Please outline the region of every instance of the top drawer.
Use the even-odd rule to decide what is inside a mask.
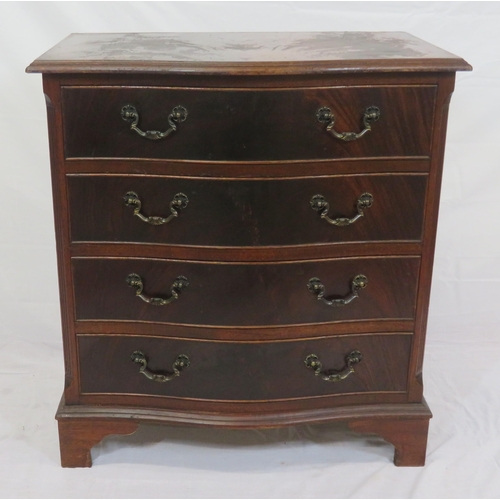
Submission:
[[[273,161],[412,156],[429,156],[436,86],[374,86],[289,89],[205,89],[153,87],[63,87],[62,92],[65,150],[66,158],[139,158],[205,161]],[[332,132],[354,132],[358,134],[365,130],[367,124],[372,129],[356,139],[346,141],[334,136]],[[370,106],[380,109],[380,118],[376,121],[365,120],[365,112]],[[154,132],[165,132],[177,128],[161,139]],[[124,106],[128,106],[128,121],[121,115]],[[137,131],[153,131],[146,138]],[[317,112],[322,108],[329,108],[330,114]],[[184,108],[188,114],[177,113],[180,107]],[[133,130],[134,115],[137,129]]]

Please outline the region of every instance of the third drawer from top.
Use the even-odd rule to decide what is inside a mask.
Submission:
[[[118,258],[72,258],[77,321],[118,320],[172,324],[223,326],[266,326],[312,324],[346,321],[414,319],[420,257],[415,256],[330,259],[288,262],[248,263],[201,262],[160,259]]]

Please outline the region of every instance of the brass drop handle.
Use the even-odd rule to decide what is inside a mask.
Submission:
[[[178,356],[172,366],[173,372],[166,374],[159,374],[153,372],[147,368],[147,359],[143,352],[139,351],[134,351],[131,356],[133,362],[141,365],[138,372],[141,373],[149,379],[158,382],[164,383],[172,380],[181,375],[182,370],[190,366],[190,361],[188,356],[182,354]]]
[[[353,218],[341,217],[333,219],[328,216],[329,208],[330,208],[329,204],[323,196],[319,194],[313,196],[310,201],[310,205],[312,209],[320,213],[321,218],[325,220],[330,224],[337,226],[346,226],[352,224],[362,217],[364,216],[364,211],[373,205],[373,196],[369,193],[363,193],[358,199],[356,205],[357,214]]]
[[[337,307],[347,305],[359,296],[359,290],[366,287],[368,283],[368,280],[366,276],[359,274],[351,281],[351,291],[346,297],[329,300],[324,297],[325,288],[322,282],[316,277],[310,279],[307,286],[310,292],[316,295],[318,300],[322,301],[329,306]]]
[[[355,371],[352,365],[359,363],[362,359],[362,355],[360,351],[354,350],[345,357],[345,366],[340,370],[328,370],[322,371],[322,364],[317,355],[311,354],[307,356],[304,362],[307,368],[314,370],[315,375],[320,377],[327,382],[339,382],[345,379]]]
[[[335,117],[330,108],[326,107],[322,107],[316,112],[316,116],[319,122],[327,124],[326,130],[338,139],[347,142],[353,141],[359,139],[368,132],[371,131],[371,124],[379,120],[381,113],[379,108],[375,106],[370,106],[365,109],[363,120],[364,129],[360,133],[352,132],[338,132],[334,130]]]
[[[144,287],[142,278],[138,274],[132,273],[127,276],[126,280],[127,284],[135,289],[135,294],[145,302],[152,305],[159,306],[164,306],[179,298],[181,291],[189,286],[188,280],[183,276],[179,276],[172,284],[170,288],[171,296],[167,298],[155,297],[150,297],[143,294],[143,287]]]
[[[155,216],[146,216],[141,213],[142,203],[137,193],[133,191],[129,191],[124,195],[123,199],[126,206],[133,207],[133,215],[138,217],[143,221],[152,225],[162,225],[167,223],[179,215],[179,210],[185,209],[190,201],[184,193],[177,193],[173,198],[169,205],[171,214],[167,217]]]
[[[177,130],[177,123],[180,123],[186,120],[188,113],[187,109],[180,105],[173,108],[167,118],[169,127],[165,132],[155,131],[143,131],[138,128],[139,119],[139,115],[136,108],[129,104],[126,105],[121,108],[121,115],[122,119],[130,124],[130,129],[136,131],[141,136],[151,140],[157,140],[165,138],[173,132]]]

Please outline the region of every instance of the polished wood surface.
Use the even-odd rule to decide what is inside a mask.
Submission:
[[[432,415],[425,401],[407,404],[386,402],[382,404],[330,405],[319,408],[307,408],[276,411],[264,411],[242,412],[235,409],[223,412],[198,411],[191,409],[187,411],[175,409],[170,410],[127,405],[86,404],[72,405],[66,404],[63,396],[56,415],[57,420],[69,420],[85,418],[97,421],[103,419],[130,420],[148,423],[165,423],[173,425],[181,424],[216,427],[235,428],[270,428],[288,425],[296,425],[318,423],[325,423],[333,421],[348,421],[376,419],[430,419]],[[253,403],[246,402],[243,406],[251,406]]]
[[[114,393],[133,394],[146,394],[167,397],[234,401],[243,400],[265,401],[275,399],[281,400],[317,397],[330,394],[376,392],[405,392],[408,361],[412,336],[408,334],[376,334],[278,342],[206,342],[182,339],[121,336],[79,336],[79,345],[82,393],[104,393],[110,395],[110,403]],[[364,356],[360,363],[353,365],[354,372],[344,380],[337,382],[324,381],[305,365],[306,356],[316,354],[322,363],[324,372],[339,371],[346,367],[346,356],[357,349]],[[188,356],[191,365],[172,381],[163,383],[150,380],[139,372],[139,365],[130,360],[134,351],[142,351],[148,360],[148,368],[157,374],[171,373],[174,360],[181,354]]]
[[[422,369],[430,299],[430,291],[432,278],[435,244],[436,238],[443,166],[447,125],[448,110],[455,82],[455,74],[446,74],[442,79],[437,98],[437,111],[435,117],[436,140],[433,141],[431,167],[425,213],[424,234],[424,243],[422,251],[422,265],[420,270],[415,329],[416,333],[414,347],[410,361],[410,373],[414,374],[415,382],[410,389],[410,395],[409,400],[413,402],[421,401],[423,397],[423,382]]]
[[[358,432],[379,434],[396,446],[396,465],[423,465],[430,413],[423,400],[422,368],[448,109],[457,69],[471,69],[465,61],[404,34],[318,34],[252,34],[260,48],[253,46],[246,34],[102,35],[73,35],[27,69],[43,72],[48,115],[66,377],[63,404],[58,412],[63,466],[90,466],[90,448],[107,434],[132,432],[139,421],[236,427],[259,427],[345,420]],[[119,114],[124,104],[134,104],[140,115],[139,128],[165,130],[171,107],[181,104],[188,108],[188,118],[164,141],[149,141],[135,133]],[[360,348],[366,356],[347,379],[333,385],[314,376],[301,359],[313,346],[327,369],[341,369],[348,349]],[[145,226],[123,202],[124,189],[138,192],[146,215],[167,215],[173,194],[186,192],[190,205],[166,226]],[[129,349],[144,349],[154,370],[169,370],[176,354],[190,354],[192,365],[166,386],[146,379],[130,359]],[[360,132],[364,108],[374,105],[381,109],[381,117],[362,138],[348,143],[332,137],[314,115],[319,107],[328,106],[336,116],[335,130]],[[332,227],[309,207],[310,197],[321,193],[330,204],[330,217],[352,216],[361,192],[371,192],[375,202],[354,225]],[[185,274],[191,283],[178,299],[161,308],[144,303],[124,280],[132,272],[142,275],[145,295],[167,297],[174,278]],[[307,290],[307,280],[316,276],[324,283],[326,298],[346,297],[355,275],[364,273],[370,282],[348,306],[330,308]],[[238,38],[240,46],[227,46]]]
[[[419,255],[422,250],[422,242],[397,242],[391,241],[367,243],[363,241],[347,243],[327,243],[315,245],[305,245],[262,247],[204,247],[177,245],[115,243],[109,242],[99,243],[78,242],[70,245],[72,255],[76,257],[107,257],[168,258],[180,260],[197,260],[223,262],[261,262],[294,261],[330,258],[343,258],[355,256],[412,256]]]
[[[410,466],[412,467],[425,465],[429,418],[420,418],[418,419],[413,419],[357,420],[349,422],[349,427],[353,430],[360,433],[377,434],[395,446],[394,464],[398,466]]]
[[[387,319],[413,319],[415,312],[415,300],[420,259],[416,257],[375,258],[368,258],[257,264],[202,263],[153,259],[117,259],[73,258],[74,288],[77,320],[119,320],[176,324],[238,326],[313,324],[346,320]],[[157,306],[146,303],[136,296],[135,290],[125,282],[130,273],[138,274],[144,282],[144,294],[156,297],[170,297],[170,286],[178,276],[186,276],[190,285],[181,292],[178,299],[165,306]],[[367,287],[359,291],[359,297],[346,306],[331,307],[319,300],[307,287],[309,280],[316,276],[325,285],[325,297],[330,299],[348,296],[351,291],[351,281],[360,273],[369,279]]]
[[[68,178],[72,242],[126,242],[205,246],[253,246],[306,245],[390,240],[417,241],[421,239],[427,175],[365,175],[312,178],[296,180],[236,181],[144,176],[73,175]],[[189,200],[187,208],[178,211],[180,216],[161,226],[150,225],[133,215],[133,208],[125,206],[124,195],[130,191],[137,193],[142,203],[141,213],[147,216],[168,217],[171,213],[169,206],[177,192],[185,194]],[[364,211],[364,217],[349,226],[339,227],[328,224],[310,205],[312,196],[322,194],[330,205],[329,218],[352,217],[358,214],[357,201],[363,193],[370,193],[374,200],[373,205]]]
[[[395,446],[395,464],[399,466],[424,466],[428,423],[432,415],[425,402],[409,404],[378,404],[332,407],[310,410],[255,413],[251,415],[224,413],[198,413],[192,410],[188,412],[98,405],[65,405],[62,400],[57,412],[60,430],[62,463],[67,467],[89,467],[91,463],[90,448],[108,434],[125,434],[133,432],[139,423],[158,423],[236,428],[269,428],[290,425],[346,421],[352,430],[360,433],[377,434]]]
[[[335,407],[368,405],[399,404],[408,403],[408,392],[370,392],[329,394],[318,397],[291,399],[246,400],[219,400],[157,397],[157,395],[135,394],[81,393],[78,404],[93,405],[112,405],[118,408],[145,408],[167,411],[192,412],[207,416],[214,413],[221,415],[226,414],[244,418],[246,427],[248,423],[248,416],[256,416],[262,413],[277,414],[283,412],[298,412],[308,410],[323,410]]]
[[[285,33],[147,33],[73,34],[41,56],[27,68],[27,72],[60,73],[91,72],[95,73],[116,72],[188,73],[193,74],[205,73],[268,74],[278,73],[283,74],[338,72],[423,71],[446,71],[471,70],[470,66],[462,59],[448,52],[406,33],[398,32],[335,32]]]
[[[62,127],[62,117],[60,107],[60,91],[58,79],[53,78],[43,78],[43,88],[47,111],[53,201],[54,207],[54,225],[57,256],[58,275],[61,321],[65,371],[64,388],[65,399],[69,402],[76,401],[78,394],[78,371],[76,367],[76,344],[73,337],[74,316],[73,311],[74,307],[71,277],[71,266],[69,242],[69,213],[66,207],[67,199],[67,194],[64,169],[63,168],[63,137],[61,133]]]
[[[328,74],[260,74],[251,76],[234,74],[199,74],[193,79],[193,75],[182,73],[174,73],[166,75],[150,73],[79,73],[45,74],[43,78],[56,78],[60,83],[61,88],[76,87],[84,88],[97,87],[122,87],[129,88],[138,87],[161,88],[229,90],[233,91],[248,90],[298,90],[318,88],[373,86],[377,87],[426,86],[439,86],[443,76],[450,73],[434,72],[392,72],[388,73],[382,72],[368,74],[352,72],[332,75]]]
[[[211,161],[284,161],[288,160],[429,155],[432,117],[436,90],[436,86],[396,86],[344,87],[271,90],[229,90],[163,88],[158,87],[62,87],[64,123],[65,153],[67,158],[132,158],[181,159]],[[169,128],[167,117],[174,107],[181,105],[189,111],[186,120],[177,125],[177,130],[162,140],[148,140],[129,128],[130,124],[122,119],[121,111],[124,105],[134,105],[139,115],[139,129],[163,131]],[[335,116],[335,130],[342,132],[359,132],[364,129],[363,114],[368,107],[377,106],[381,113],[380,119],[372,125],[372,131],[355,141],[345,142],[334,137],[326,131],[326,124],[319,122],[316,116],[318,109],[327,106]]]
[[[381,159],[370,158],[370,160],[353,158],[347,159],[340,159],[279,162],[218,162],[173,160],[107,159],[67,159],[64,164],[64,169],[70,175],[87,174],[112,174],[163,175],[177,177],[192,177],[230,179],[237,178],[241,180],[250,179],[301,178],[315,176],[349,175],[358,174],[366,175],[372,173],[390,174],[417,173],[428,173],[430,168],[430,158],[424,157],[389,157]]]
[[[375,333],[400,332],[406,333],[414,331],[414,321],[410,319],[403,319],[393,320],[382,318],[377,320],[341,321],[330,323],[301,325],[295,326],[286,325],[274,326],[231,326],[223,327],[216,325],[167,325],[163,323],[157,323],[114,320],[84,321],[78,321],[75,325],[75,334],[106,334],[110,332],[118,332],[126,334],[162,337],[174,337],[190,339],[232,341],[259,341],[300,339],[366,333],[370,334]]]
[[[109,435],[126,434],[132,434],[137,430],[138,422],[130,420],[107,420],[91,421],[87,419],[73,419],[69,420],[59,419],[58,426],[60,445],[61,465],[68,468],[83,467],[91,467],[92,463],[91,452],[91,448],[97,444],[105,437]]]

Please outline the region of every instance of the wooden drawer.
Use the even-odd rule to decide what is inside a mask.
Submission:
[[[76,175],[68,177],[72,242],[125,242],[204,246],[270,246],[375,241],[417,241],[421,239],[427,175],[362,175],[283,180],[238,181],[135,176]],[[365,192],[373,196],[372,206],[360,211],[365,215],[352,224],[342,227],[330,224],[319,215],[326,209],[313,210],[310,203],[315,195],[322,195],[329,204],[328,216],[334,220],[340,217],[354,218],[358,213],[358,201]],[[126,205],[124,200],[130,192],[134,192],[141,203],[140,213],[147,217],[154,215],[166,218],[173,214],[170,205],[178,193],[185,195],[187,202],[185,209],[174,209],[179,215],[163,225],[153,225],[133,215],[137,205]]]
[[[149,87],[62,87],[65,152],[67,158],[130,158],[179,159],[209,161],[265,161],[376,157],[429,156],[436,86],[422,86],[325,87],[327,88],[226,90]],[[327,124],[318,121],[317,113],[320,108],[329,107],[335,118],[334,131],[360,133],[364,128],[364,111],[373,105],[380,109],[380,119],[372,124],[372,130],[359,139],[348,142],[335,138],[326,130]],[[133,106],[138,114],[138,129],[164,132],[170,128],[168,117],[179,104],[188,111],[185,121],[173,124],[178,128],[164,139],[153,140],[140,136],[120,114],[125,105]]]
[[[82,393],[131,394],[197,399],[236,401],[246,400],[251,401],[318,397],[334,394],[354,394],[376,392],[406,392],[407,374],[412,334],[367,334],[307,340],[270,342],[217,342],[113,335],[93,336],[79,336],[80,377]],[[173,372],[173,365],[179,355],[187,356],[190,365],[171,380],[163,383],[149,379],[139,372],[142,363],[132,361],[131,355],[138,351],[143,354],[149,373],[170,376]],[[316,355],[322,365],[321,373],[327,376],[339,371],[345,378],[336,382],[323,380],[321,374],[316,377],[314,368],[308,368],[305,362],[308,355]],[[348,374],[346,358],[355,351],[360,352],[362,359],[357,363],[354,355],[351,366],[355,372]]]
[[[103,258],[73,258],[74,287],[77,320],[118,320],[200,325],[243,326],[307,324],[334,322],[344,320],[397,319],[410,319],[414,317],[415,300],[420,259],[416,257],[373,257],[311,261],[234,264],[189,262],[153,259]],[[319,278],[323,284],[325,298],[351,298],[355,277],[364,274],[368,280],[368,286],[358,290],[359,296],[346,305],[335,307],[325,304],[308,286],[312,278]],[[179,292],[179,298],[166,305],[159,306],[144,302],[136,293],[138,286],[130,286],[126,280],[132,274],[138,275],[142,281],[144,296],[167,299],[180,287],[173,283],[181,276],[186,278],[190,285]]]

